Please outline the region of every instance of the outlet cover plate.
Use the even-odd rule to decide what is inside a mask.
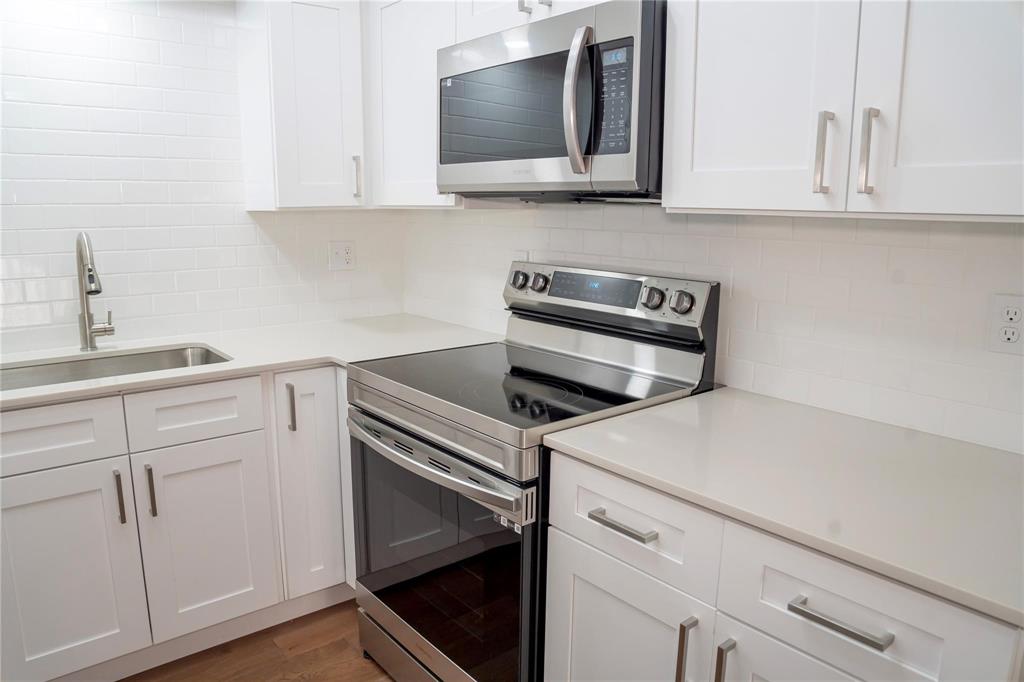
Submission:
[[[330,271],[335,271],[356,270],[356,251],[355,242],[351,241],[330,241],[328,245],[328,266]]]
[[[1024,320],[1021,320],[1020,314],[1024,309],[1024,295],[994,294],[991,298],[988,319],[988,328],[989,350],[996,352],[1013,354],[1024,355]],[[1005,329],[1015,329],[1017,341],[1012,342],[1006,341]]]

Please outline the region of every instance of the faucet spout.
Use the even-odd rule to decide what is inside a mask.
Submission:
[[[114,334],[115,329],[112,323],[112,316],[109,310],[106,323],[96,323],[90,308],[89,296],[95,295],[102,292],[102,287],[95,263],[91,240],[86,232],[80,232],[76,239],[76,260],[80,307],[79,326],[81,346],[81,350],[97,350],[96,337]]]

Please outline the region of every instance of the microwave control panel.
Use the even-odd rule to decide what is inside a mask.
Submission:
[[[599,155],[627,153],[630,151],[632,98],[632,87],[634,67],[632,38],[598,44],[596,57],[597,114],[595,153]]]

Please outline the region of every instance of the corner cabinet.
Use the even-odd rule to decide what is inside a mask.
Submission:
[[[276,425],[287,597],[293,598],[344,582],[346,578],[342,505],[339,418],[336,372],[334,366],[277,374],[274,379]]]
[[[129,457],[122,456],[5,478],[0,485],[2,504],[2,671],[4,680],[33,680],[50,679],[151,645],[145,588],[135,514]]]
[[[363,202],[363,143],[360,2],[309,0],[301,2],[268,2],[248,0],[238,3],[239,41],[239,73],[246,207],[249,211],[288,208],[360,206]]]
[[[363,13],[365,46],[367,138],[368,164],[372,205],[380,206],[455,206],[456,195],[438,193],[437,188],[439,89],[437,75],[437,50],[456,42],[456,2],[452,0],[429,2],[415,0],[371,1],[360,3]]]
[[[847,0],[780,3],[679,0],[668,5],[663,205],[669,209],[798,211],[995,216],[1003,218],[1024,215],[1024,62],[1024,7],[1014,0],[931,2],[927,0]]]

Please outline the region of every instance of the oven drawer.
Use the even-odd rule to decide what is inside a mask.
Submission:
[[[709,604],[715,605],[723,527],[722,519],[691,505],[558,453],[553,453],[551,468],[550,523],[564,531],[667,583]]]
[[[718,609],[859,678],[880,680],[1008,680],[1019,635],[1016,628],[966,610],[811,551],[734,523],[725,524]]]
[[[264,425],[261,386],[259,376],[236,379],[125,395],[124,401],[129,443],[132,453],[261,429]]]

